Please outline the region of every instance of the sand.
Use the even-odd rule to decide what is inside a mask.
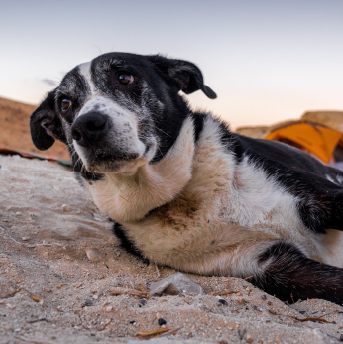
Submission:
[[[34,145],[31,138],[29,122],[31,114],[35,110],[37,106],[27,104],[15,101],[0,97],[0,149],[4,148],[16,151],[24,152],[43,157],[47,157],[62,160],[70,160],[67,148],[62,142],[55,142],[51,148],[44,152],[37,149]]]
[[[0,343],[132,343],[146,339],[135,335],[140,332],[161,329],[166,332],[149,338],[149,343],[221,343],[337,343],[343,333],[343,307],[323,300],[308,300],[289,305],[254,287],[246,280],[222,277],[204,277],[188,274],[184,275],[198,281],[206,294],[193,296],[189,295],[152,297],[146,300],[139,296],[123,295],[115,296],[109,291],[113,286],[122,287],[129,292],[133,290],[147,291],[149,284],[177,272],[166,267],[157,267],[153,264],[149,265],[121,250],[111,232],[111,224],[92,202],[85,191],[75,179],[73,174],[59,165],[45,161],[29,160],[18,157],[0,156]],[[318,318],[324,321],[300,321],[309,317]],[[167,322],[162,328],[158,322],[161,317]],[[213,294],[231,292],[220,296]]]

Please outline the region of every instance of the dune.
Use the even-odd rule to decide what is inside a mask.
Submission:
[[[60,142],[56,142],[49,150],[43,152],[39,150],[33,145],[30,134],[29,119],[36,106],[15,101],[0,97],[0,149],[6,149],[33,154],[43,157],[49,157],[61,160],[69,160],[69,155],[65,146],[65,145]]]

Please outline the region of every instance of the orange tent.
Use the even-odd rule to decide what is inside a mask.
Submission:
[[[335,162],[343,161],[343,133],[324,126],[320,124],[306,121],[295,121],[275,128],[263,138],[283,142],[307,152],[309,154],[316,157],[327,165],[330,161]]]

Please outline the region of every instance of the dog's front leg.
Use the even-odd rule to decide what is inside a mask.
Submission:
[[[260,256],[259,261],[263,272],[253,278],[251,283],[272,295],[275,295],[284,301],[295,302],[299,299],[316,298],[325,299],[333,302],[342,305],[343,301],[343,269],[331,266],[314,261],[308,258],[293,245],[285,242],[280,242],[274,244]]]

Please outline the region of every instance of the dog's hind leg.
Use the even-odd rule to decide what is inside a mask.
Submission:
[[[343,231],[343,187],[337,181],[335,182],[313,173],[307,173],[307,180],[302,173],[294,174],[294,184],[289,187],[298,199],[297,207],[300,216],[305,226],[314,232],[324,234],[326,233],[326,229],[334,229]]]
[[[259,257],[259,261],[263,272],[250,280],[251,283],[260,288],[271,295],[275,295],[282,300],[291,302],[295,302],[299,299],[316,298],[324,299],[342,305],[343,301],[343,269],[338,268],[314,261],[308,258],[293,245],[285,242],[279,242],[272,246]]]

